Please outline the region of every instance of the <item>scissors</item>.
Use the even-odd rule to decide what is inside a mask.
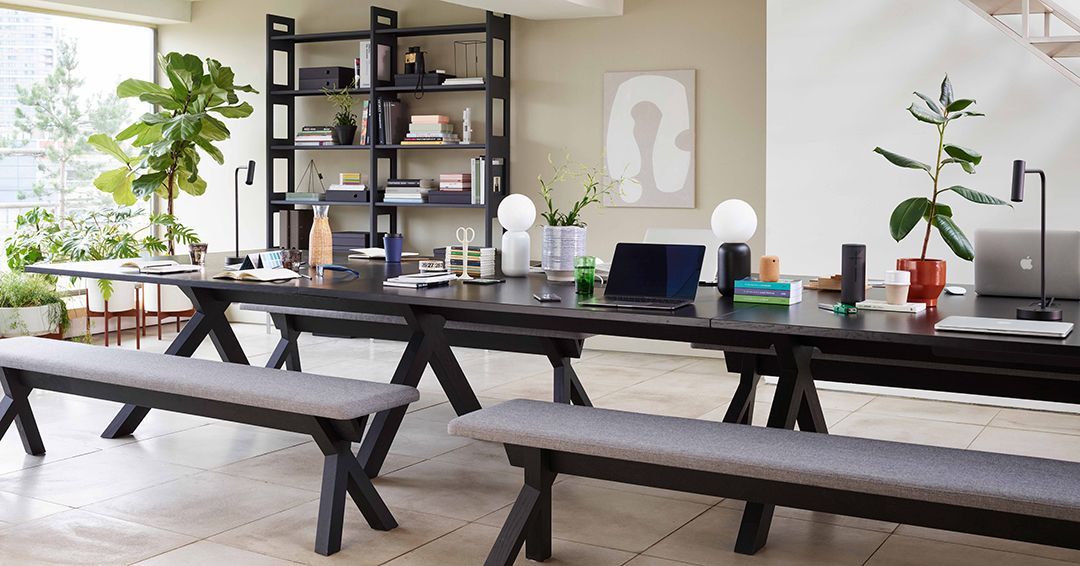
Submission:
[[[456,237],[462,247],[462,262],[461,279],[472,279],[468,272],[469,248],[469,244],[475,240],[475,230],[471,227],[459,227],[456,231]]]

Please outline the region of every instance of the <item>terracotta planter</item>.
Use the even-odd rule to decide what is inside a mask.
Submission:
[[[908,298],[909,302],[918,302],[925,303],[928,308],[936,307],[937,301],[946,284],[946,261],[937,259],[930,259],[902,258],[897,260],[897,270],[907,271],[911,273],[911,283]]]

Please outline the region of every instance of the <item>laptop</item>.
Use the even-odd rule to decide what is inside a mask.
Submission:
[[[976,257],[974,261],[975,289],[979,295],[990,295],[1029,298],[1038,298],[1040,291],[1040,232],[1036,230],[1019,230],[988,229],[975,231]],[[1051,230],[1046,232],[1046,296],[1058,299],[1080,299],[1080,231]]]
[[[645,233],[644,242],[656,244],[673,244],[702,245],[706,248],[699,277],[699,283],[707,285],[715,285],[717,272],[717,250],[721,242],[710,229],[670,228],[648,228]]]
[[[705,246],[628,243],[618,243],[613,257],[604,296],[580,302],[582,305],[606,307],[663,310],[672,310],[692,304],[695,299]]]
[[[1070,334],[1074,326],[1072,322],[1055,322],[960,316],[950,316],[935,324],[935,330],[997,334],[1003,334],[1034,337],[1065,338]]]

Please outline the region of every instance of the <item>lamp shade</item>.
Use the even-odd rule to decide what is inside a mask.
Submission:
[[[511,194],[504,198],[498,208],[497,216],[501,226],[508,231],[526,231],[534,224],[536,216],[536,207],[530,198],[522,194]]]
[[[743,200],[735,199],[729,199],[721,203],[715,208],[711,217],[711,227],[713,232],[722,243],[746,243],[754,234],[757,227],[757,216],[752,206]]]

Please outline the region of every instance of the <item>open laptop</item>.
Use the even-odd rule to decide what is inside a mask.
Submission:
[[[699,279],[700,284],[715,285],[717,273],[717,250],[721,243],[711,229],[673,228],[647,228],[645,234],[644,243],[664,244],[702,245],[706,248],[702,263]]]
[[[695,299],[705,246],[628,243],[618,243],[613,257],[604,296],[579,303],[584,305],[623,308],[671,310],[692,304]]]
[[[975,289],[978,294],[1014,297],[1038,298],[1040,291],[1040,232],[1036,230],[985,229],[976,231],[975,236],[976,257],[974,261]],[[1080,231],[1053,230],[1046,233],[1046,296],[1058,299],[1080,299]]]

